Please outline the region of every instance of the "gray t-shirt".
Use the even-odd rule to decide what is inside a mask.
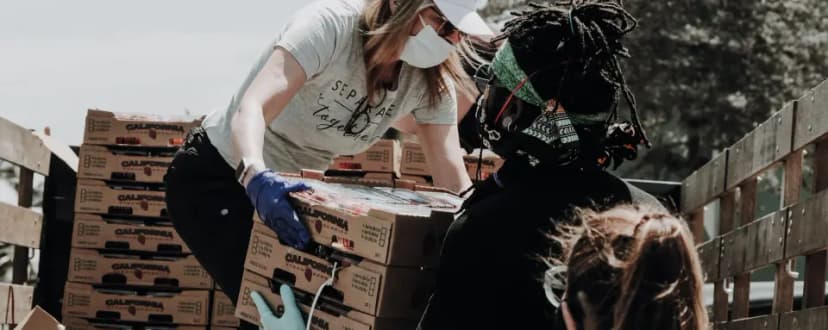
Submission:
[[[277,118],[268,125],[264,139],[264,160],[267,166],[276,171],[297,171],[303,169],[325,170],[336,156],[361,153],[381,137],[395,121],[412,112],[418,123],[435,124],[456,124],[456,97],[453,87],[447,91],[436,108],[428,105],[426,78],[420,70],[403,64],[396,91],[383,92],[367,109],[367,114],[359,117],[352,129],[346,131],[345,127],[354,111],[366,98],[366,71],[363,56],[362,36],[359,32],[360,15],[366,0],[319,0],[309,4],[293,15],[276,39],[262,55],[226,110],[212,113],[205,120],[203,125],[212,143],[233,168],[238,164],[231,138],[231,120],[245,91],[276,47],[282,47],[294,56],[306,73],[307,81]]]

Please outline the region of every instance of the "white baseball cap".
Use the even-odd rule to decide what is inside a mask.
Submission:
[[[477,10],[485,6],[486,0],[433,0],[433,1],[442,14],[456,27],[461,31],[467,34],[474,35],[494,35],[493,31],[477,12]]]

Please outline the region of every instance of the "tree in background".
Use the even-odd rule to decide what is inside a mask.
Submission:
[[[617,172],[624,177],[666,180],[680,180],[711,159],[714,153],[732,144],[788,102],[796,99],[828,76],[828,0],[675,0],[655,1],[637,0],[625,2],[625,6],[640,22],[638,29],[631,34],[626,44],[634,57],[624,62],[624,68],[654,147],[642,153],[638,161],[625,163]],[[496,27],[510,17],[507,11],[523,7],[530,1],[520,0],[490,0],[484,13]]]

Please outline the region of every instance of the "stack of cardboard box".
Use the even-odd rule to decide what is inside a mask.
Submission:
[[[213,281],[175,231],[167,215],[163,178],[177,148],[184,143],[186,133],[201,122],[196,119],[162,118],[155,116],[119,114],[91,109],[87,114],[84,141],[79,153],[78,180],[75,203],[76,216],[74,225],[68,278],[63,301],[63,319],[70,329],[92,329],[104,326],[121,326],[137,328],[164,326],[179,329],[206,329],[210,324]]]
[[[428,185],[433,184],[432,172],[422,148],[417,142],[405,142],[402,150],[401,173],[401,178],[405,180],[410,180],[422,185]],[[478,150],[469,154],[463,156],[464,161],[467,172],[473,181],[484,180],[490,175],[498,170],[503,163],[502,159],[491,151],[485,150],[481,153]],[[478,167],[480,171],[478,178]]]
[[[301,251],[282,245],[274,231],[256,219],[251,235],[240,294],[235,315],[252,323],[259,323],[259,315],[249,294],[257,290],[270,304],[275,312],[282,304],[278,288],[282,283],[293,287],[299,305],[307,314],[315,294],[336,269],[333,285],[322,290],[320,298],[309,322],[313,329],[414,329],[427,301],[434,284],[434,271],[443,237],[461,202],[456,196],[444,193],[385,187],[375,187],[331,183],[330,179],[306,173],[300,178],[313,187],[312,191],[292,194],[293,203],[301,219],[310,231],[313,242],[309,248]]]
[[[326,173],[327,177],[334,177],[343,183],[348,181],[365,183],[370,180],[374,186],[394,186],[396,181],[400,180],[413,182],[417,185],[428,186],[433,185],[432,171],[422,147],[418,142],[412,141],[402,142],[402,148],[397,140],[381,140],[362,153],[351,156],[341,156],[336,158]],[[502,166],[503,160],[491,151],[485,150],[481,153],[477,150],[462,157],[468,174],[473,181],[484,180]]]
[[[235,316],[235,307],[232,301],[225,292],[221,291],[220,288],[217,288],[213,295],[211,318],[210,325],[212,330],[228,330],[240,328],[240,319]]]
[[[432,173],[426,158],[425,152],[420,144],[416,142],[404,142],[402,150],[401,175],[401,179],[406,180],[413,181],[417,184],[424,185],[429,185],[433,184]]]
[[[401,149],[398,141],[390,139],[382,139],[374,143],[367,151],[354,155],[339,156],[335,158],[325,175],[333,177],[349,178],[376,181],[380,183],[385,182],[392,182],[400,176],[400,169]]]

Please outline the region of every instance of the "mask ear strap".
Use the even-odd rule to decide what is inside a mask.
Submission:
[[[523,87],[528,81],[530,77],[531,76],[528,76],[523,80],[513,89],[496,116],[494,122],[496,123],[500,121],[500,119],[508,106],[515,95],[515,93]]]

